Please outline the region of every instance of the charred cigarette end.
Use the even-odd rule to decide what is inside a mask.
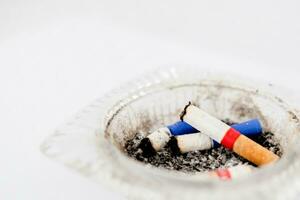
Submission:
[[[155,149],[153,147],[151,142],[149,138],[145,138],[141,140],[141,142],[138,147],[139,148],[141,149],[143,153],[142,153],[144,157],[151,157],[155,155],[156,153]]]
[[[186,111],[189,106],[192,105],[191,101],[189,101],[189,103],[185,106],[183,111],[182,111],[180,115],[180,119],[182,122],[185,115],[186,115]]]
[[[177,137],[172,136],[169,142],[168,141],[169,145],[169,146],[171,150],[174,155],[180,155],[181,153],[181,152],[178,146],[178,142],[176,138]]]

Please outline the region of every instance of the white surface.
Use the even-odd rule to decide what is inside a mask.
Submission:
[[[0,89],[1,93],[0,104],[1,136],[0,145],[1,158],[0,177],[0,189],[1,199],[29,199],[33,200],[46,199],[122,199],[120,196],[86,179],[43,156],[39,151],[39,145],[48,134],[61,122],[82,107],[112,88],[133,77],[159,65],[199,64],[203,66],[221,68],[246,74],[250,72],[254,76],[297,89],[300,63],[299,55],[300,49],[300,26],[299,1],[187,1],[141,1],[135,0],[89,1],[71,1],[67,0],[39,1],[27,0],[29,1],[0,1]]]

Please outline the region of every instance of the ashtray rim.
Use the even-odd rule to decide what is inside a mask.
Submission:
[[[158,76],[165,78],[176,79],[176,70],[181,70],[177,68],[170,68],[165,70],[160,70],[147,75],[146,81],[150,77],[159,81],[155,81],[151,84],[147,83],[145,85],[145,80],[136,80],[128,84],[109,93],[104,97],[102,99],[98,100],[83,110],[88,110],[96,106],[101,107],[103,116],[101,118],[102,123],[97,126],[99,128],[95,132],[98,138],[105,132],[107,124],[112,114],[118,110],[118,106],[123,106],[127,103],[135,99],[150,93],[154,91],[160,88],[162,83],[159,80]],[[151,172],[155,172],[155,174],[159,174],[163,176],[172,177],[178,177],[179,173],[167,172],[163,170],[159,169],[154,169],[154,167],[146,168],[142,165],[136,163],[138,162],[125,157],[119,156],[122,158],[131,160],[128,162],[133,164]],[[210,185],[208,186],[215,185],[224,187],[240,186],[241,181],[245,182],[245,180],[241,179],[226,184],[214,181],[208,181],[203,182],[203,185]],[[251,181],[254,185],[258,180],[267,175],[271,178],[269,167],[259,170],[255,175],[258,179],[250,181],[248,177],[247,179],[249,185]],[[289,167],[287,158],[283,157],[281,161],[277,164],[271,167],[280,171],[284,168]],[[56,156],[52,156],[47,153],[47,148],[49,148],[49,144],[46,140],[45,143],[42,144],[41,149],[43,153],[50,157],[57,159],[66,164],[68,163]],[[270,94],[270,90],[278,92],[273,85],[266,84],[264,83],[262,88],[260,88],[260,91],[268,92],[265,94]],[[108,176],[108,181],[112,181],[111,185],[115,185],[115,183],[119,181],[119,185],[127,185],[129,188],[131,185],[122,179],[116,179],[117,181],[113,181],[116,177],[112,177]],[[87,111],[79,112],[75,118],[72,123],[66,122],[71,124],[76,123],[76,119],[80,118],[81,114]],[[116,148],[112,148],[112,154],[117,154],[122,153]],[[281,99],[277,99],[279,103],[283,104],[289,107],[289,105],[284,103],[287,101]],[[220,73],[216,76],[214,71],[214,77],[220,76],[224,81],[226,76]],[[145,87],[138,86],[138,82],[142,81]],[[96,171],[95,173],[91,173],[92,177],[96,172],[98,175],[106,172],[102,172]],[[299,115],[297,109],[292,109],[296,112],[293,114]],[[109,167],[113,167],[112,163],[106,163]],[[252,91],[255,91],[257,87],[257,83],[255,88],[254,86]],[[146,92],[147,87],[149,89],[149,93]],[[69,165],[72,168],[76,168],[75,166]],[[232,80],[232,75],[230,75],[230,79]],[[210,72],[204,72],[208,74],[212,72]],[[133,98],[132,94],[136,94]],[[164,84],[162,87],[167,87]],[[189,71],[186,68],[185,71]],[[234,80],[240,80],[239,78]],[[130,90],[126,90],[127,87]],[[125,96],[130,97],[129,99]],[[46,149],[45,145],[48,146]],[[142,89],[144,91],[141,93]],[[296,159],[296,156],[293,158]],[[120,101],[117,103],[115,102]]]

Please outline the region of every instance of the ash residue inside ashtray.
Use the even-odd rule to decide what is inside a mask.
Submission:
[[[174,155],[171,151],[168,144],[162,151],[158,152],[152,157],[144,157],[141,150],[138,146],[140,142],[145,136],[145,134],[137,133],[134,138],[126,142],[125,151],[129,156],[134,158],[142,162],[161,168],[165,168],[171,170],[175,170],[187,172],[200,172],[207,171],[215,169],[222,167],[230,167],[235,166],[241,164],[245,164],[254,165],[233,152],[222,147],[201,151],[195,151],[180,155]],[[252,139],[258,143],[265,147],[279,156],[283,155],[282,154],[282,149],[279,143],[271,132],[265,132],[260,136]],[[226,123],[230,125],[232,124],[229,120],[225,120]]]

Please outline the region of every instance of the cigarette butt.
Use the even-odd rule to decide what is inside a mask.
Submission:
[[[197,129],[211,137],[213,139],[220,143],[225,147],[237,153],[237,154],[259,166],[271,163],[278,160],[278,156],[273,153],[245,136],[241,135],[241,133],[232,128],[226,124],[195,106],[189,103],[185,108],[181,115],[181,119]],[[239,140],[238,144],[235,147],[235,143]]]
[[[194,133],[196,134],[191,134],[179,136],[176,137],[172,136],[169,142],[169,145],[171,149],[172,153],[173,153],[176,155],[185,153],[198,150],[205,150],[210,149],[213,147],[214,143],[212,139],[206,135],[201,133]]]
[[[248,175],[254,171],[254,167],[247,165],[238,165],[233,167],[227,168],[220,168],[208,173],[211,176],[216,177],[222,180],[232,180],[243,177]]]
[[[231,127],[238,131],[244,135],[245,135],[248,137],[253,137],[261,135],[262,131],[262,126],[259,120],[260,119],[252,119],[244,122],[231,125]],[[175,123],[167,126],[166,128],[168,128],[171,134],[171,135],[176,136],[185,135],[187,134],[198,133],[199,131],[187,123],[183,121],[179,121]]]
[[[213,140],[212,142],[211,138],[204,134],[199,133],[197,134],[192,134],[186,135],[183,137],[179,137],[175,138],[177,139],[178,146],[180,150],[181,153],[186,153],[192,151],[198,150],[202,150],[211,149],[213,145]]]
[[[171,135],[170,134],[169,130],[166,128],[161,128],[151,133],[153,134],[148,135],[149,140],[150,140],[153,147],[156,151],[158,151],[162,149],[167,143],[169,140]]]
[[[144,156],[146,157],[150,157],[156,154],[156,152],[162,149],[169,141],[171,136],[168,128],[160,128],[149,135],[145,138],[142,139],[140,145],[139,143],[139,147],[142,151]]]

